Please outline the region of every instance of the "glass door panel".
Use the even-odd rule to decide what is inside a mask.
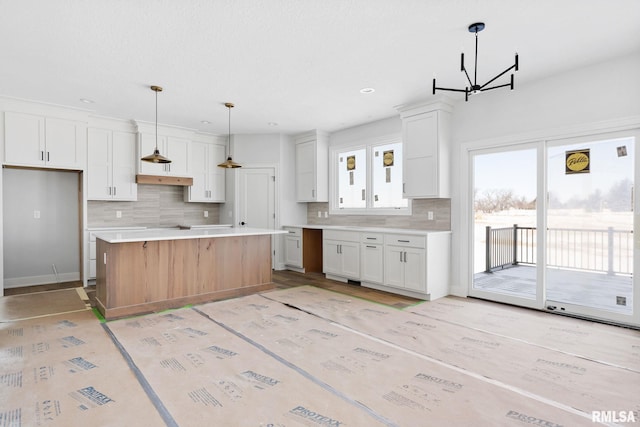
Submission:
[[[634,283],[633,278],[634,252],[633,248],[634,210],[634,137],[629,137],[550,146],[547,150],[547,202],[546,285],[547,309],[555,310],[614,320],[633,314]]]
[[[472,153],[473,205],[473,280],[470,292],[471,296],[538,308],[542,304],[541,289],[538,278],[537,257],[537,228],[538,148],[532,148],[503,148],[498,151],[480,151]]]

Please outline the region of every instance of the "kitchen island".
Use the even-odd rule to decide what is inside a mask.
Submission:
[[[241,227],[237,228],[189,229],[152,229],[118,232],[96,232],[96,305],[101,314],[107,319],[117,318],[243,295],[273,288],[272,277],[272,235],[286,233],[282,230],[270,230]]]

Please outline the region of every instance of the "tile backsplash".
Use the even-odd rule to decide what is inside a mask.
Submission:
[[[123,227],[134,226],[157,227],[167,227],[183,225],[219,224],[219,203],[192,203],[184,202],[183,187],[164,185],[148,185],[138,184],[138,200],[129,202],[111,201],[87,201],[88,227]],[[117,218],[117,211],[121,211],[121,218]],[[204,217],[204,211],[208,211],[208,217]]]
[[[412,215],[329,215],[328,218],[324,218],[324,213],[329,211],[329,203],[309,203],[307,209],[307,223],[317,225],[344,225],[411,229],[428,230],[451,230],[451,199],[416,199],[412,201]],[[428,220],[428,212],[433,212],[433,220]],[[321,212],[322,218],[318,217],[318,212]]]

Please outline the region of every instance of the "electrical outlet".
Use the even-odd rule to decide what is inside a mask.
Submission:
[[[328,218],[328,213],[326,210],[324,213],[324,218]]]
[[[116,218],[122,218],[122,212],[120,211],[116,211]]]
[[[321,218],[322,216],[322,212],[320,211],[318,211],[318,218]]]
[[[434,220],[434,215],[433,211],[428,211],[427,216],[429,221],[430,220]]]
[[[40,211],[38,210],[34,210],[34,219],[40,219]]]
[[[209,215],[207,214],[209,214],[208,211],[205,210],[203,213],[205,218],[208,218]]]

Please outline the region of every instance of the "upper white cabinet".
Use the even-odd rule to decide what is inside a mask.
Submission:
[[[88,161],[88,200],[123,200],[128,201],[137,200],[137,185],[135,181],[136,167],[136,133],[128,132],[89,128],[88,133],[87,155]]]
[[[193,185],[184,188],[185,201],[190,202],[225,202],[225,169],[216,166],[225,160],[225,146],[209,142],[193,140],[191,145],[189,165],[191,169],[190,177],[193,176]]]
[[[145,175],[190,176],[189,169],[189,152],[190,140],[185,138],[165,135],[158,135],[157,140],[160,154],[170,159],[171,163],[161,164],[139,161],[139,173]],[[139,132],[139,156],[140,158],[153,153],[156,146],[156,138],[155,133]]]
[[[86,142],[86,123],[70,120],[47,117],[29,114],[12,112],[5,112],[5,163],[13,165],[67,169],[84,169],[85,165],[84,149]]]
[[[328,202],[328,137],[324,132],[318,131],[314,131],[296,136],[294,140],[295,144],[296,160],[295,168],[296,172],[296,200],[299,202]]]
[[[449,129],[450,125],[450,107],[446,104],[440,102],[438,103],[412,107],[403,107],[399,109],[402,120],[403,148],[403,193],[406,198],[446,198],[450,197],[449,159],[450,145]]]

